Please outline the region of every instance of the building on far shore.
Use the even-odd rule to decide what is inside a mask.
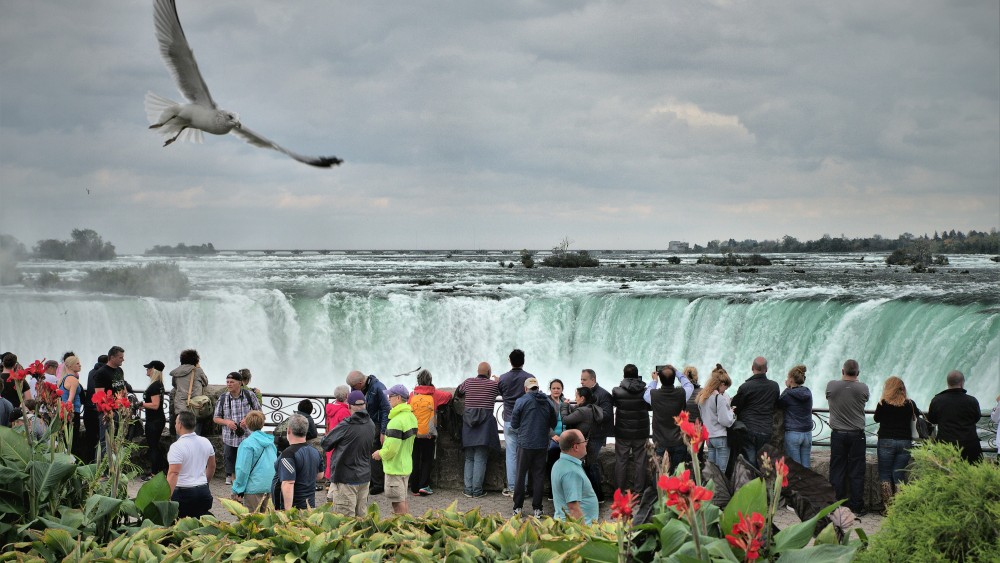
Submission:
[[[689,243],[680,241],[669,241],[667,250],[671,252],[689,252]]]

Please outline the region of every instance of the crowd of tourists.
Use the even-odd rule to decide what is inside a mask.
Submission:
[[[207,515],[214,501],[209,485],[216,472],[216,451],[204,436],[209,421],[220,426],[225,478],[234,498],[253,510],[316,507],[317,484],[327,480],[326,498],[338,513],[362,516],[372,495],[384,495],[398,515],[409,511],[407,497],[432,495],[432,470],[436,455],[440,413],[458,403],[464,459],[463,494],[470,498],[482,498],[490,451],[501,449],[494,404],[500,399],[506,462],[504,496],[512,497],[512,514],[520,515],[529,496],[533,516],[543,516],[543,497],[553,499],[555,517],[596,521],[604,495],[600,451],[614,439],[614,485],[621,490],[643,491],[650,482],[648,456],[650,452],[671,471],[682,463],[709,463],[730,474],[738,456],[756,468],[760,450],[773,441],[776,411],[783,411],[784,450],[789,461],[809,470],[813,433],[813,394],[806,384],[806,365],[797,365],[788,370],[783,389],[768,376],[768,361],[760,356],[752,362],[750,375],[730,398],[732,380],[726,369],[716,363],[703,385],[696,367],[657,366],[646,381],[633,363],[624,366],[621,381],[609,391],[600,385],[595,370],[583,369],[571,401],[562,379],[550,380],[545,394],[538,378],[524,369],[525,353],[517,348],[508,355],[510,370],[496,376],[486,361],[452,393],[435,388],[430,371],[422,369],[412,392],[400,383],[387,388],[376,376],[352,370],[321,414],[326,429],[318,450],[308,442],[319,437],[311,401],[306,400],[271,434],[265,432],[260,391],[250,387],[251,371],[244,369],[226,374],[226,390],[214,402],[206,397],[207,379],[196,350],[181,351],[178,366],[170,371],[172,416],[168,426],[165,404],[164,363],[156,359],[144,364],[149,382],[141,398],[133,397],[131,407],[144,410],[150,472],[143,479],[163,472],[183,516]],[[127,398],[133,390],[123,377],[124,350],[116,345],[99,358],[83,382],[81,359],[68,351],[61,362],[48,361],[32,382],[10,377],[21,368],[14,353],[3,354],[0,381],[0,426],[19,426],[42,437],[50,417],[34,398],[45,389],[59,389],[64,408],[72,411],[74,454],[89,463],[107,453],[107,425],[128,422],[100,415],[91,399],[101,392]],[[976,426],[980,417],[979,402],[965,391],[963,373],[954,370],[946,376],[947,389],[936,395],[924,413],[913,401],[900,377],[888,377],[873,412],[878,434],[877,461],[884,503],[890,502],[897,485],[903,481],[920,422],[937,425],[936,440],[956,444],[970,463],[983,458]],[[856,515],[864,515],[865,409],[871,397],[856,360],[846,360],[839,379],[828,382],[824,393],[830,409],[830,485]],[[708,439],[696,460],[691,459],[675,418],[683,414],[706,428]],[[166,429],[177,436],[165,455],[160,444]],[[1000,397],[991,417],[1000,423]]]

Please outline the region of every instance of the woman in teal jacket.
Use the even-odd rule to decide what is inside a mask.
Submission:
[[[268,504],[268,496],[275,472],[275,463],[277,459],[277,450],[272,436],[263,432],[264,416],[261,411],[250,411],[244,419],[247,428],[251,433],[238,447],[235,468],[235,477],[232,487],[233,495],[252,511],[265,512]]]

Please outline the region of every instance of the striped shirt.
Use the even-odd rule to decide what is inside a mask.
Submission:
[[[465,380],[457,389],[457,394],[464,394],[465,398],[465,409],[480,408],[485,408],[492,409],[499,394],[498,382],[486,377],[473,377]]]

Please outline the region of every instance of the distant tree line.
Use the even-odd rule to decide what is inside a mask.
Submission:
[[[827,234],[817,240],[801,241],[787,234],[779,240],[769,240],[759,241],[752,239],[738,241],[732,238],[727,241],[713,240],[703,246],[695,244],[688,253],[808,253],[891,252],[908,248],[918,241],[927,243],[926,252],[933,254],[1000,254],[1000,232],[994,228],[987,232],[971,230],[966,233],[954,230],[936,231],[931,235],[916,236],[910,233],[904,233],[893,239],[877,235],[870,237],[848,238],[842,234],[839,238]]]
[[[85,261],[112,260],[116,257],[115,246],[109,242],[105,242],[99,234],[91,229],[73,229],[71,233],[71,239],[62,241],[55,239],[40,240],[34,248],[34,256],[38,258],[54,260]]]
[[[189,246],[183,243],[179,243],[175,246],[157,245],[152,248],[145,251],[144,255],[175,256],[206,255],[213,255],[218,253],[213,244],[209,243]]]

